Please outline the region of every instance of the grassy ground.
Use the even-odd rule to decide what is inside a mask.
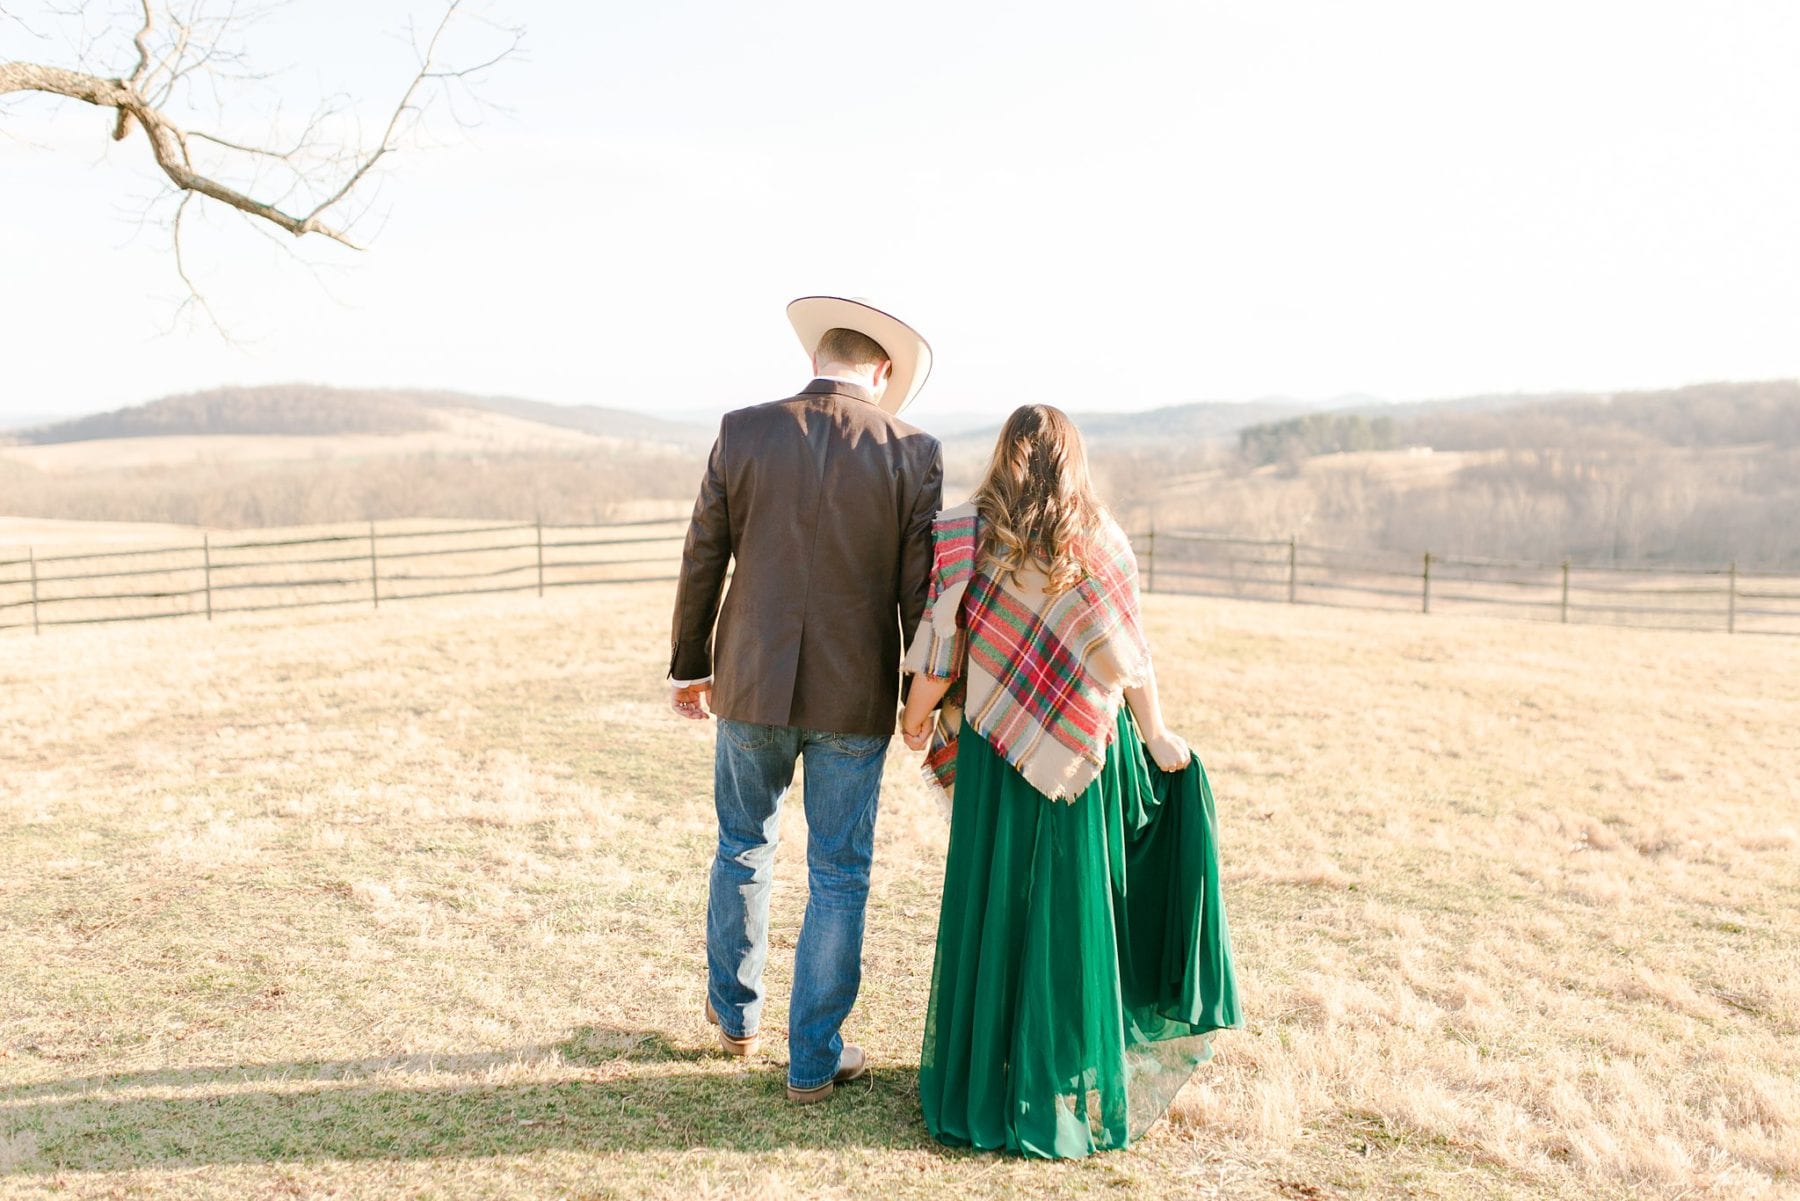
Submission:
[[[0,1196],[600,1197],[1080,1196],[1286,1198],[1780,1197],[1800,1189],[1800,971],[1793,946],[1800,877],[1800,643],[1152,597],[1148,607],[1169,705],[1213,773],[1249,1027],[1227,1035],[1165,1121],[1134,1149],[1067,1166],[940,1150],[925,1137],[913,1090],[946,833],[903,748],[894,748],[881,817],[863,997],[848,1029],[877,1065],[872,1078],[810,1112],[790,1109],[780,1094],[788,962],[804,897],[802,824],[790,820],[777,872],[768,1059],[747,1068],[712,1055],[702,1016],[702,898],[710,843],[710,728],[679,722],[661,706],[667,586],[381,609],[0,636]]]

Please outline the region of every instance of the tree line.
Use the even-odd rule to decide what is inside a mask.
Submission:
[[[1367,417],[1361,414],[1317,413],[1249,427],[1238,433],[1239,454],[1248,462],[1258,466],[1289,463],[1321,454],[1391,450],[1399,445],[1399,426],[1392,418],[1384,416]]]
[[[1271,538],[1290,536],[1348,548],[1586,562],[1656,562],[1798,569],[1800,556],[1800,380],[1702,385],[1664,391],[1573,397],[1524,403],[1412,406],[1396,414],[1326,413],[1261,424],[1242,431],[1235,446],[1193,444],[1122,454],[1097,447],[1094,460],[1122,510],[1135,522]]]

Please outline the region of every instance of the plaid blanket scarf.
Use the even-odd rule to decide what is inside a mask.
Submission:
[[[942,511],[934,521],[934,560],[927,605],[905,659],[905,671],[957,680],[939,711],[939,735],[926,763],[926,777],[947,793],[954,782],[954,740],[962,717],[1037,789],[1050,799],[1074,799],[1092,782],[1102,768],[1124,689],[1143,683],[1151,663],[1139,612],[1136,558],[1123,531],[1108,516],[1101,545],[1089,549],[1093,573],[1074,587],[1053,597],[1045,592],[1046,576],[1032,567],[1007,580],[977,563],[979,518],[974,503]]]

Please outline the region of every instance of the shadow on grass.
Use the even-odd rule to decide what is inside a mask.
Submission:
[[[82,1078],[0,1090],[0,1176],[60,1171],[180,1168],[226,1164],[515,1155],[548,1149],[606,1152],[882,1148],[936,1149],[918,1113],[916,1065],[875,1066],[868,1078],[842,1087],[829,1101],[803,1110],[786,1102],[784,1069],[770,1062],[737,1069],[705,1051],[679,1045],[663,1033],[585,1027],[561,1044],[502,1053],[210,1067]],[[486,1084],[479,1077],[505,1065],[546,1060],[583,1069],[582,1079]],[[185,1095],[116,1096],[133,1088]],[[394,1077],[425,1072],[417,1087]],[[443,1072],[471,1077],[445,1083]],[[252,1087],[280,1080],[282,1089]]]

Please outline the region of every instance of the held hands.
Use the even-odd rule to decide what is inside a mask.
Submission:
[[[680,687],[671,687],[671,706],[676,713],[691,720],[707,720],[710,716],[708,706],[713,685],[709,680]]]
[[[923,673],[913,677],[900,719],[901,733],[908,748],[917,751],[927,751],[930,747],[934,718],[933,713],[952,686],[953,679],[949,677],[938,677]]]
[[[1181,771],[1187,767],[1191,759],[1191,750],[1183,738],[1166,727],[1144,738],[1145,745],[1159,769],[1165,772]],[[933,718],[929,713],[917,719],[917,730],[908,727],[907,720],[908,714],[902,714],[901,733],[907,747],[912,750],[923,752],[930,748]]]
[[[1189,764],[1191,751],[1183,738],[1166,728],[1145,738],[1145,744],[1157,766],[1165,772],[1181,771]]]
[[[902,726],[902,737],[907,747],[912,750],[924,752],[930,748],[932,720],[928,714],[916,733]]]

